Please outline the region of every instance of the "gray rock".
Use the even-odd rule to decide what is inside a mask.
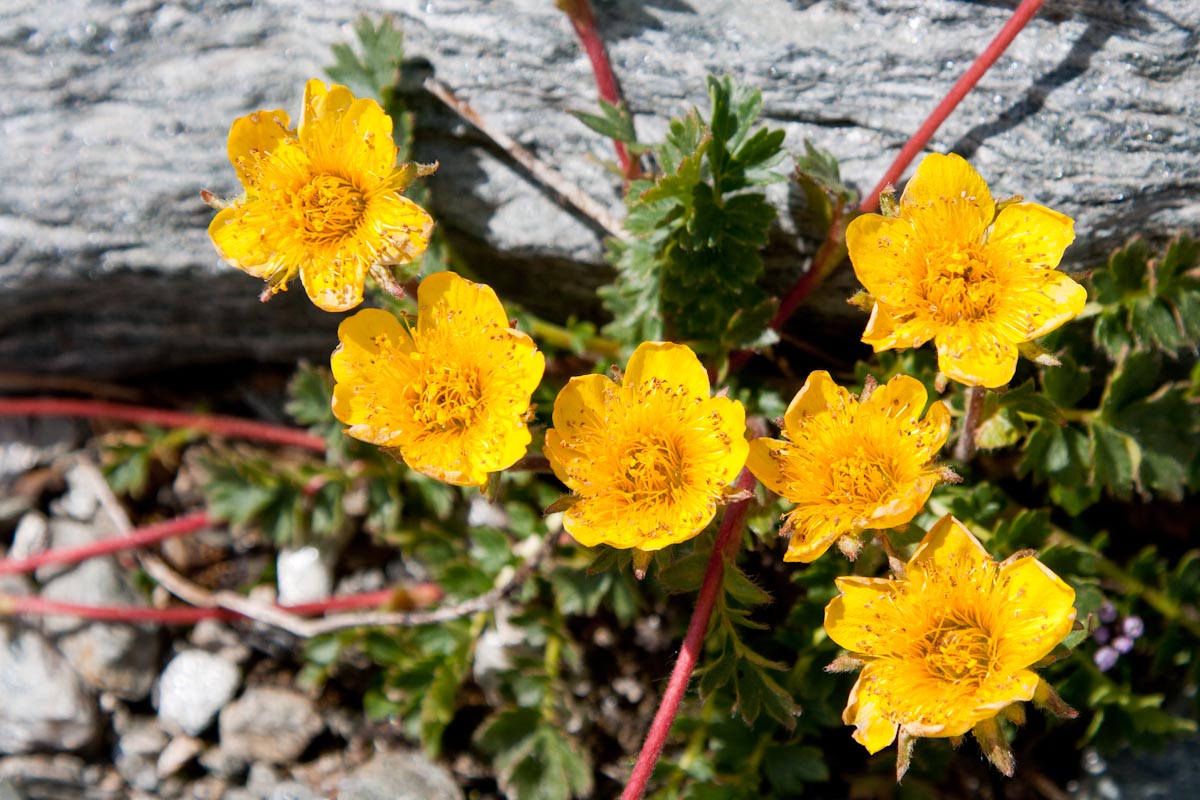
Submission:
[[[262,800],[270,795],[274,789],[280,782],[280,776],[274,768],[264,763],[253,763],[250,768],[247,775],[245,786],[245,790],[254,796],[258,800]]]
[[[201,765],[216,778],[223,780],[235,780],[244,775],[249,765],[245,755],[218,747],[211,747],[200,754],[198,760]]]
[[[129,728],[119,739],[116,754],[115,765],[119,773],[131,787],[147,792],[154,792],[159,787],[159,777],[157,766],[159,756],[168,745],[168,737],[151,718],[139,718],[132,723]]]
[[[51,510],[86,523],[91,520],[95,515],[100,503],[94,482],[94,468],[74,465],[65,472],[66,491]]]
[[[222,750],[240,754],[244,759],[272,764],[289,762],[298,758],[315,736],[325,727],[312,701],[297,692],[277,687],[255,687],[247,690],[239,699],[225,707],[219,714],[220,745]]]
[[[18,792],[18,797],[39,798],[70,798],[83,797],[85,786],[85,764],[81,758],[67,755],[19,755],[0,759],[0,783],[7,782]]]
[[[84,681],[94,688],[109,691],[126,700],[139,700],[148,696],[158,673],[159,637],[154,626],[113,623],[83,623],[72,617],[45,617],[44,628],[55,635],[56,645]],[[147,605],[142,596],[129,585],[127,572],[110,557],[88,559],[43,584],[42,595],[48,599],[93,605]]]
[[[111,373],[241,358],[292,362],[297,356],[328,357],[338,316],[316,312],[296,289],[262,307],[256,300],[261,282],[219,264],[204,233],[212,212],[196,199],[201,185],[227,196],[238,190],[224,150],[231,120],[257,108],[298,109],[302,84],[330,61],[329,46],[350,37],[349,23],[361,12],[379,14],[378,3],[249,4],[225,0],[197,5],[175,0],[144,0],[133,5],[87,0],[53,0],[35,5],[8,0],[0,8],[0,42],[12,81],[0,101],[6,150],[0,180],[22,191],[8,193],[0,219],[0,368]],[[1156,239],[1200,224],[1200,103],[1194,89],[1200,78],[1192,41],[1200,16],[1195,0],[1160,0],[1153,4],[1089,0],[1063,0],[1044,9],[935,136],[929,148],[966,154],[1001,195],[1020,193],[1076,217],[1080,240],[1067,254],[1071,266],[1088,266],[1136,231]],[[940,0],[759,0],[750,12],[740,0],[597,1],[600,29],[644,140],[658,140],[669,117],[705,103],[704,75],[723,72],[763,90],[767,122],[785,129],[793,152],[807,139],[839,155],[846,181],[870,190],[902,143],[1006,21],[1011,4]],[[428,59],[436,73],[495,126],[511,134],[593,199],[619,213],[619,185],[599,162],[612,159],[610,144],[565,113],[597,107],[593,76],[568,23],[552,3],[529,0],[391,0],[385,7],[400,16],[409,55]],[[441,162],[430,207],[461,254],[501,291],[552,317],[598,312],[592,288],[605,279],[598,226],[563,208],[474,131],[425,95],[413,94],[411,104],[421,113],[417,157]],[[814,246],[798,240],[786,212],[771,250],[772,285],[781,286],[803,269]],[[539,277],[552,277],[557,292],[551,297]]]
[[[266,800],[325,800],[324,796],[305,785],[300,783],[289,781],[276,786]]]
[[[240,671],[237,664],[221,656],[197,650],[190,650],[179,653],[171,660],[159,679],[156,703],[160,722],[168,729],[197,737],[210,725],[218,713],[233,697],[240,683]]]
[[[81,688],[77,678],[63,658],[36,632],[28,630],[12,631],[5,625],[0,627],[0,753],[26,753],[36,750],[76,750],[88,746],[97,732],[98,718],[94,702]]]
[[[448,770],[426,758],[417,751],[381,753],[355,771],[342,782],[337,796],[339,800],[462,800],[463,795]]]
[[[29,511],[20,518],[13,535],[13,540],[7,557],[14,559],[25,559],[37,555],[46,550],[49,543],[49,527],[47,518],[39,511]]]

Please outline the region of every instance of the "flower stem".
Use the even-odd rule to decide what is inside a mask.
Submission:
[[[11,615],[40,616],[61,615],[96,621],[128,623],[149,623],[189,625],[208,619],[227,621],[246,618],[243,614],[224,608],[175,607],[162,609],[145,607],[88,605],[53,601],[37,596],[17,596],[0,594],[0,617]],[[301,615],[315,615],[334,610],[373,608],[389,603],[397,597],[397,590],[393,588],[352,595],[333,597],[323,601],[287,606],[275,606],[281,611]]]
[[[967,390],[966,399],[966,407],[958,440],[955,451],[955,458],[961,463],[966,464],[973,458],[976,451],[976,436],[981,418],[987,391],[986,387],[972,386]]]
[[[212,525],[212,521],[205,512],[196,512],[132,531],[126,536],[104,539],[75,547],[54,549],[23,559],[0,559],[0,575],[30,572],[45,564],[73,564],[90,558],[145,546],[165,539],[189,534]]]
[[[47,397],[0,399],[0,416],[64,416],[112,419],[133,423],[195,429],[208,433],[302,448],[321,453],[326,450],[326,443],[321,437],[299,430],[277,425],[225,416],[186,413],[133,405],[90,400]]]
[[[746,499],[732,503],[727,507],[719,529],[710,560],[681,650],[630,779],[621,796],[621,800],[640,800],[644,795],[647,784],[660,755],[699,656],[705,633],[721,587],[726,559],[732,557],[740,540],[750,501]],[[738,489],[751,491],[755,485],[755,477],[744,468],[733,485]]]
[[[879,194],[889,185],[894,183],[959,103],[966,96],[1042,6],[1045,0],[1022,0],[1009,20],[993,40],[954,85],[944,98],[904,146],[875,188],[865,197],[859,207],[859,211],[870,212],[877,210]]]
[[[567,15],[590,62],[600,98],[615,106],[623,105],[620,90],[603,42],[599,34],[590,0],[559,0],[557,4]],[[627,181],[637,180],[642,174],[639,162],[633,158],[624,142],[614,139],[613,144],[622,173]]]

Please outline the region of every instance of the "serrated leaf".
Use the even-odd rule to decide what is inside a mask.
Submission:
[[[1090,428],[1094,480],[1108,489],[1110,493],[1119,498],[1126,499],[1130,496],[1135,480],[1137,467],[1140,461],[1140,449],[1132,438],[1110,427],[1103,422],[1097,421]]]
[[[775,744],[769,747],[763,757],[763,767],[765,775],[780,795],[797,796],[803,792],[804,784],[824,782],[830,780],[830,772],[825,760],[823,751],[816,747],[792,744],[782,745]]]
[[[659,582],[668,591],[675,593],[685,593],[698,591],[706,574],[711,557],[711,551],[695,552],[675,560],[659,574]]]
[[[636,136],[632,115],[624,105],[618,106],[600,99],[601,115],[574,110],[569,112],[592,130],[608,138],[627,143],[636,143]]]
[[[727,564],[724,576],[723,584],[726,592],[740,603],[746,606],[757,606],[770,603],[772,599],[770,594],[755,584],[738,568],[733,564]]]

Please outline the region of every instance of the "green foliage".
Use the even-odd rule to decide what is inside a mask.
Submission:
[[[672,121],[665,142],[655,151],[664,173],[655,180],[633,182],[626,197],[629,239],[610,242],[610,259],[620,272],[616,283],[600,292],[615,319],[605,330],[629,346],[641,341],[667,338],[693,340],[699,349],[737,346],[759,337],[772,310],[765,294],[756,284],[764,268],[760,254],[776,211],[755,188],[785,179],[781,172],[783,131],[753,130],[762,106],[760,92],[735,86],[729,78],[708,82],[712,111],[708,122],[695,110]]]
[[[134,498],[141,498],[146,494],[153,471],[157,468],[172,468],[178,466],[180,449],[196,438],[196,433],[188,429],[164,429],[154,426],[144,426],[140,432],[107,438],[104,444],[102,458],[103,473],[114,492],[126,494]]]
[[[476,742],[484,752],[494,756],[498,780],[503,791],[510,797],[547,798],[587,797],[592,791],[592,768],[585,752],[559,729],[545,720],[534,709],[513,709],[496,713],[478,732]]]

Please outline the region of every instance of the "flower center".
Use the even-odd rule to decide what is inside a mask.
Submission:
[[[452,369],[446,366],[439,366],[433,375],[426,379],[420,388],[414,407],[416,416],[431,429],[441,432],[461,432],[473,423],[479,413],[482,402],[482,391],[478,374],[472,369]]]
[[[684,485],[684,459],[676,442],[671,438],[655,432],[642,436],[636,445],[628,449],[621,459],[621,469],[633,492],[642,495],[655,495],[670,493]]]
[[[946,243],[932,248],[926,254],[927,270],[919,291],[930,313],[943,324],[989,320],[999,301],[1002,288],[997,281],[994,269],[990,266],[983,244]]]
[[[948,681],[957,681],[970,677],[981,678],[989,672],[992,664],[992,642],[988,632],[974,625],[959,625],[948,623],[943,627],[936,628],[928,633],[923,646],[925,663],[931,674]]]
[[[826,499],[831,502],[850,504],[856,506],[877,504],[891,488],[892,482],[888,473],[879,463],[867,460],[861,454],[837,459],[829,467]]]
[[[365,197],[352,183],[337,175],[324,174],[313,177],[296,195],[295,206],[307,239],[311,242],[325,242],[339,240],[355,231],[367,205]]]

